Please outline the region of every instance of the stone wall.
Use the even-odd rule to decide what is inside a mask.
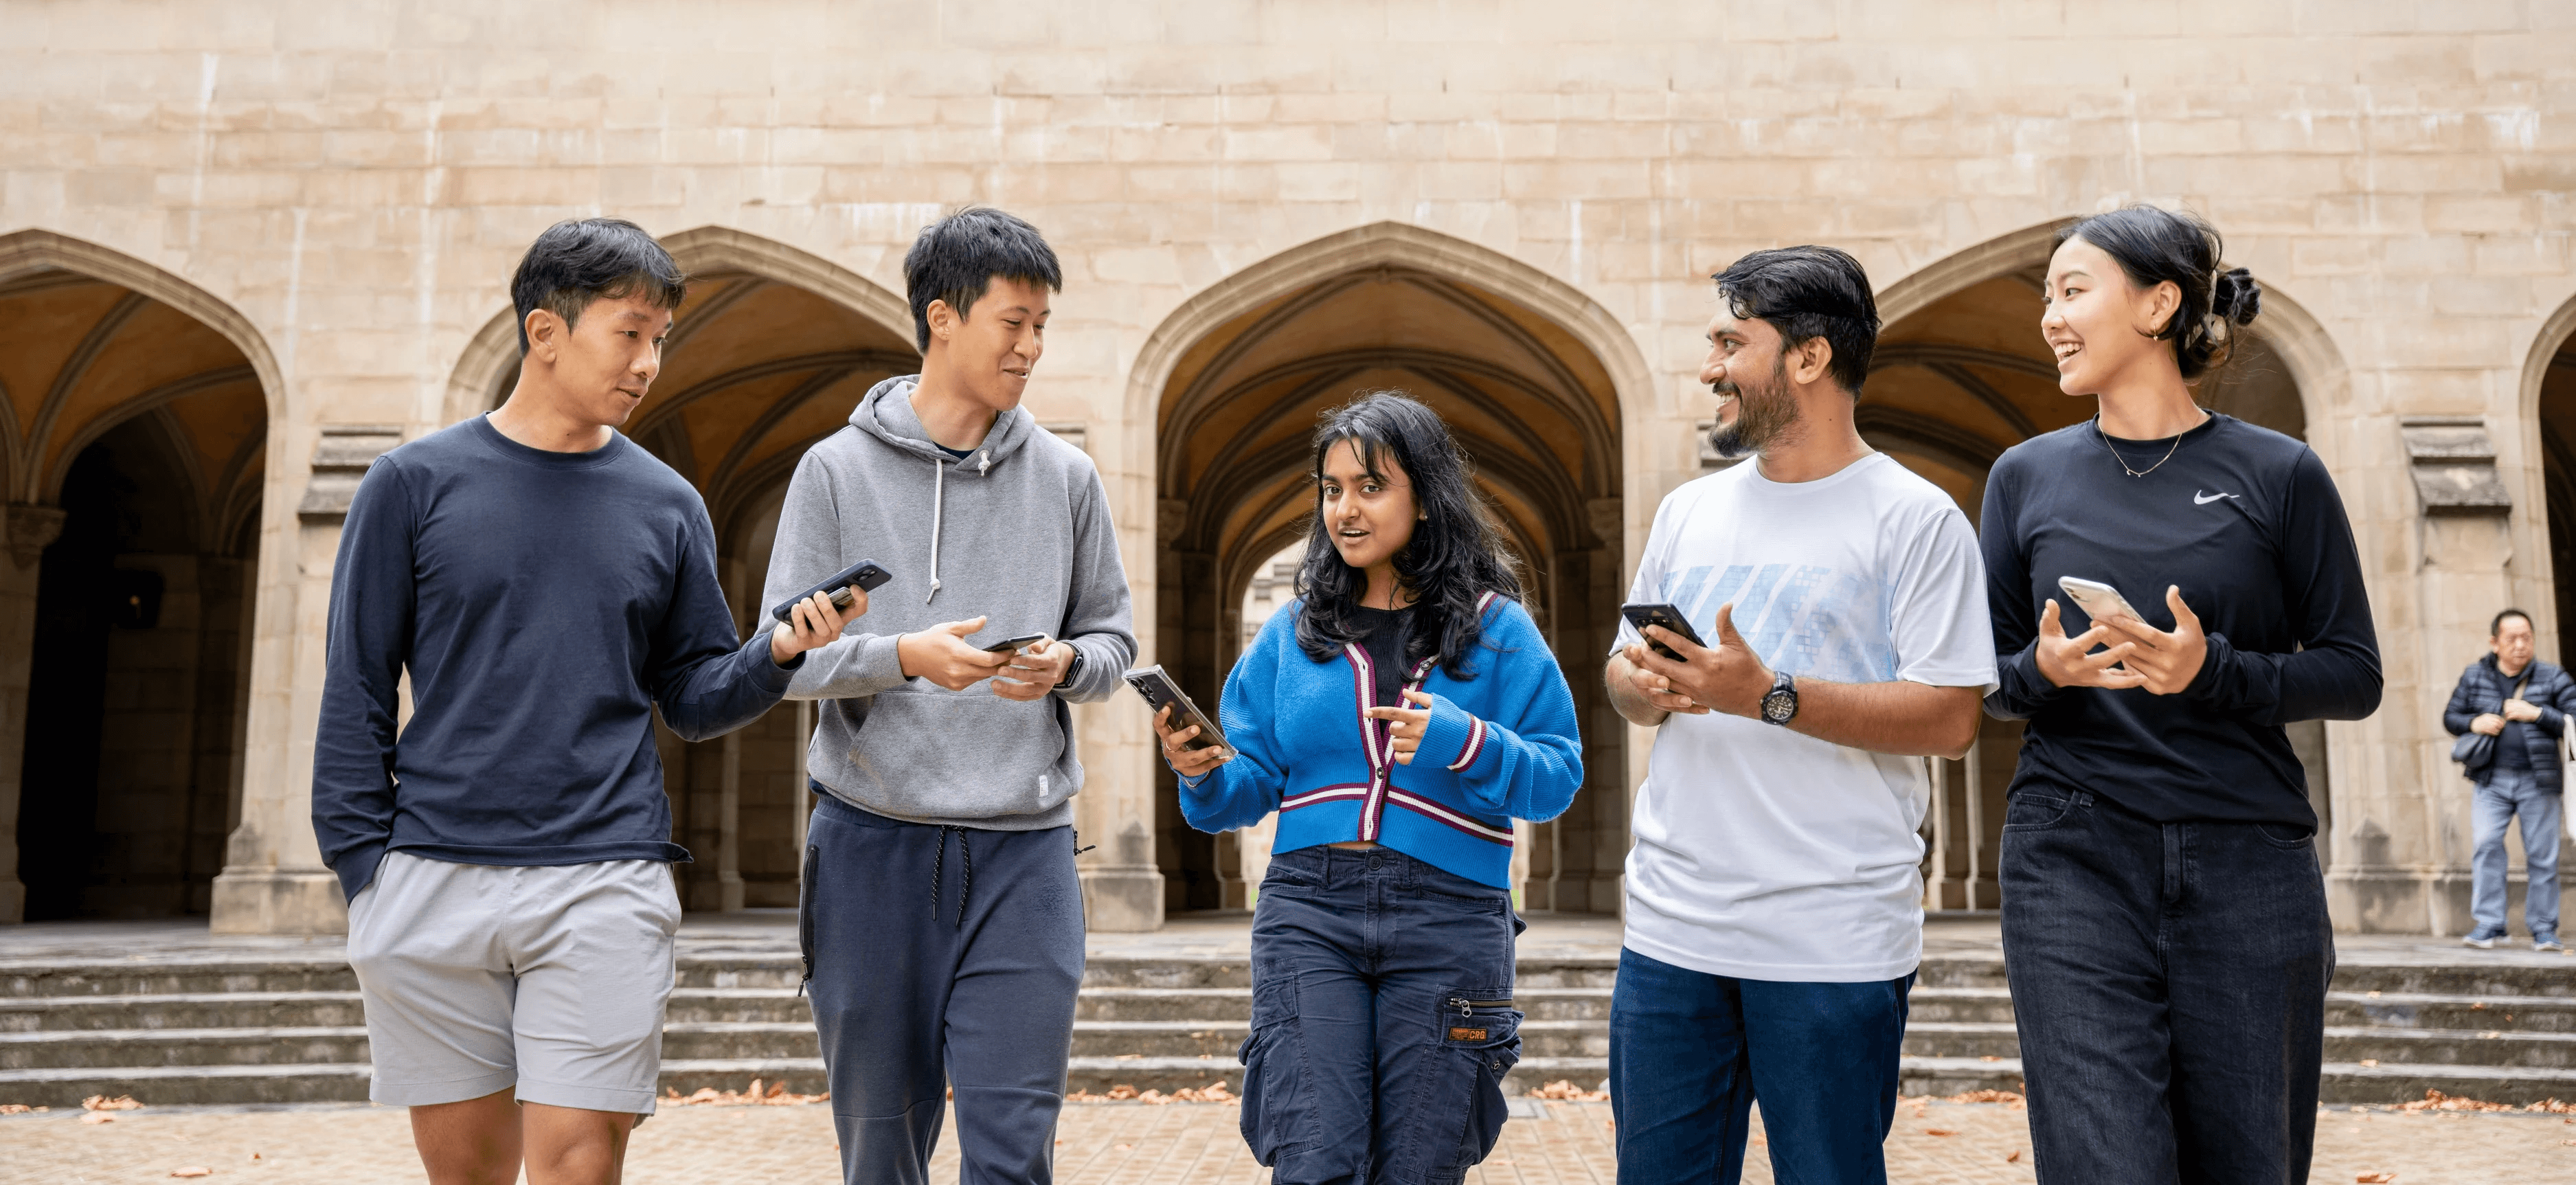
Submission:
[[[664,234],[715,226],[797,249],[898,295],[900,254],[922,222],[963,201],[1007,206],[1047,231],[1068,271],[1031,405],[1042,421],[1080,423],[1112,489],[1142,622],[1152,622],[1156,400],[1137,360],[1218,283],[1299,245],[1383,223],[1420,230],[1489,289],[1558,314],[1617,378],[1631,563],[1662,492],[1699,472],[1688,427],[1708,406],[1695,381],[1710,270],[1749,248],[1812,240],[1850,248],[1892,296],[1992,241],[2124,200],[2185,204],[2209,214],[2266,286],[2265,327],[2299,383],[2311,441],[2341,481],[2370,574],[2389,684],[2377,717],[2332,727],[2339,923],[2375,929],[2460,928],[2467,801],[2433,717],[2500,601],[2530,605],[2557,651],[2535,427],[2535,364],[2566,328],[2576,191],[2576,7],[2495,0],[2161,0],[2118,4],[1493,2],[696,5],[63,4],[0,0],[0,235],[37,228],[111,252],[228,311],[222,327],[260,368],[272,401],[242,813],[216,903],[219,929],[334,929],[338,896],[318,870],[304,808],[333,526],[296,516],[324,425],[398,425],[414,436],[449,421],[460,357],[500,309],[517,253],[552,220],[609,212]],[[1144,717],[1119,705],[1083,708],[1084,826],[1101,867],[1149,868],[1120,821],[1151,818]],[[2483,418],[2512,512],[2428,521],[2420,511],[2397,421],[2416,414]],[[1152,924],[1148,900],[1122,888],[1094,900],[1104,924]]]

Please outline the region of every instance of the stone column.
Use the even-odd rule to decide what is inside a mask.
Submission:
[[[2330,909],[2339,930],[2367,932],[2458,934],[2469,928],[2471,786],[2448,759],[2451,740],[2438,719],[2460,668],[2483,650],[2487,620],[2511,598],[2510,499],[2496,470],[2496,452],[2483,420],[2473,417],[2411,417],[2399,421],[2399,432],[2418,510],[2411,605],[2413,629],[2390,630],[2381,640],[2391,691],[2372,723],[2394,737],[2410,739],[2412,761],[2375,771],[2337,762],[2330,788],[2330,816],[2339,830],[2327,881]],[[2419,673],[2410,685],[2395,676],[2408,669]]]
[[[280,486],[292,481],[292,474],[272,475],[253,614],[252,684],[240,821],[228,840],[225,867],[212,886],[210,929],[215,933],[338,934],[346,931],[346,912],[337,877],[322,863],[311,821],[314,731],[319,714],[330,581],[342,523],[360,479],[373,459],[401,443],[401,429],[383,426],[323,426],[314,447],[311,477],[290,518],[284,514]],[[293,425],[279,424],[271,430],[294,433]]]
[[[21,799],[25,724],[31,681],[32,646],[42,552],[61,532],[65,515],[58,508],[14,503],[6,511],[7,559],[0,559],[0,924],[15,924],[24,921],[25,887],[18,877],[18,839],[16,831]]]

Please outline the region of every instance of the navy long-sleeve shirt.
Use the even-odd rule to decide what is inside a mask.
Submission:
[[[2333,481],[2314,452],[2293,438],[2216,413],[2176,441],[2107,441],[2092,420],[2037,437],[2007,450],[1990,472],[1980,524],[2001,684],[1985,701],[1993,715],[2029,721],[2014,789],[2036,780],[2091,792],[2158,821],[2206,819],[2316,826],[2303,771],[2281,726],[2307,719],[2360,719],[2377,708],[2383,685],[2375,637],[2353,536]],[[2207,661],[2184,692],[2160,696],[2141,689],[2056,688],[2037,669],[2033,646],[2044,601],[2055,598],[2068,636],[2089,628],[2090,620],[2057,586],[2065,575],[2111,584],[2158,630],[2174,628],[2164,591],[2175,584],[2208,635]],[[2129,476],[2109,450],[2116,445],[2134,469],[2167,459],[2142,477]]]
[[[652,730],[653,709],[683,738],[702,740],[750,723],[780,699],[801,656],[784,668],[771,659],[767,629],[740,641],[716,576],[714,532],[700,496],[679,474],[621,435],[592,453],[554,453],[514,443],[479,416],[386,453],[367,472],[350,506],[334,570],[311,804],[322,856],[354,899],[388,849],[458,863],[531,866],[633,859],[687,861],[676,843]],[[398,680],[409,666],[414,714],[396,738]]]

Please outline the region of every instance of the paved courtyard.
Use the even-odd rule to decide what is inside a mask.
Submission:
[[[50,1185],[169,1181],[181,1170],[212,1169],[204,1179],[283,1185],[349,1185],[421,1181],[405,1118],[399,1111],[356,1105],[286,1110],[140,1110],[114,1113],[112,1123],[84,1123],[77,1112],[0,1117],[0,1182]],[[2499,1185],[2576,1180],[2576,1120],[2555,1116],[2337,1111],[2321,1114],[2314,1183],[2387,1180],[2402,1185]],[[1268,1181],[1236,1136],[1237,1107],[1225,1104],[1076,1103],[1068,1106],[1059,1136],[1059,1180],[1069,1185],[1243,1185]],[[747,1107],[668,1107],[636,1133],[627,1179],[648,1185],[666,1182],[822,1182],[837,1179],[832,1126],[825,1105]],[[2032,1181],[2024,1113],[2010,1105],[1907,1101],[1887,1144],[1894,1182],[1951,1185]],[[1516,1116],[1492,1157],[1469,1180],[1480,1185],[1612,1182],[1610,1107],[1602,1103],[1547,1102],[1542,1117]],[[954,1141],[943,1141],[933,1180],[955,1181]],[[1747,1181],[1772,1180],[1757,1147],[1748,1164]]]

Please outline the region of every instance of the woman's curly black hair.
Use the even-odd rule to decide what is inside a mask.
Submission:
[[[1326,414],[1313,439],[1312,475],[1318,486],[1306,553],[1294,585],[1304,608],[1295,621],[1297,645],[1314,661],[1328,662],[1365,633],[1356,613],[1367,587],[1367,573],[1342,561],[1323,511],[1321,484],[1327,452],[1348,440],[1368,474],[1384,478],[1390,465],[1409,480],[1421,518],[1393,562],[1400,581],[1414,596],[1414,619],[1405,644],[1407,669],[1436,654],[1445,673],[1461,681],[1475,677],[1467,659],[1484,638],[1476,603],[1487,592],[1522,600],[1524,586],[1495,519],[1470,482],[1471,466],[1437,412],[1397,390],[1369,391]]]
[[[2111,255],[2132,283],[2144,289],[2171,280],[2181,293],[2177,310],[2153,337],[2171,342],[2181,376],[2188,381],[2226,363],[2235,346],[2235,328],[2250,324],[2259,312],[2261,288],[2245,268],[2222,269],[2223,239],[2209,223],[2194,214],[2138,204],[2088,217],[2061,230],[2059,244],[2078,237]]]

